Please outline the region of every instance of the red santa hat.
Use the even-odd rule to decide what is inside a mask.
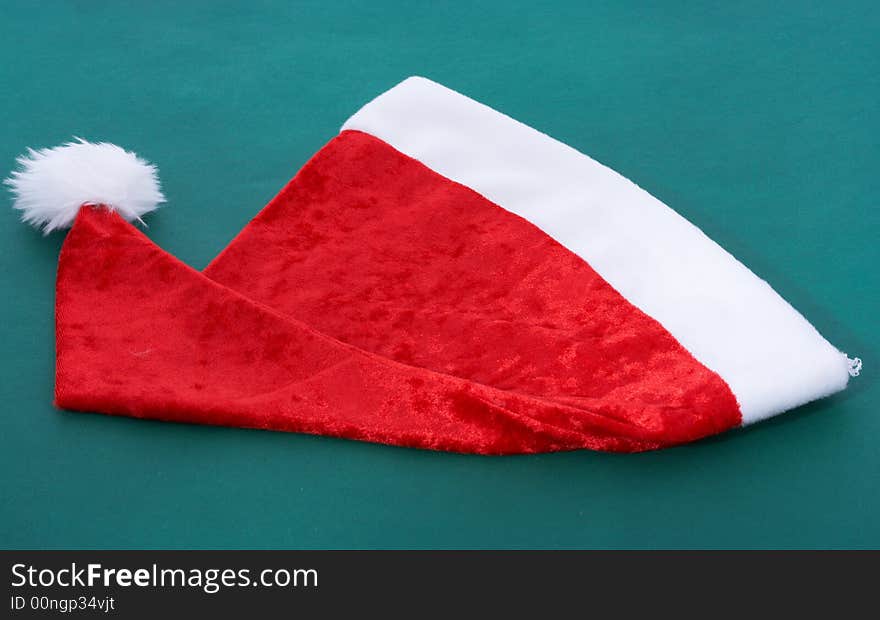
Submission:
[[[409,78],[360,109],[204,271],[194,270],[156,246],[131,223],[163,202],[154,167],[119,147],[82,141],[26,154],[9,181],[24,220],[48,231],[72,225],[59,258],[56,307],[56,403],[60,408],[177,421],[313,433],[413,447],[492,454],[581,449],[639,451],[687,442],[772,416],[843,389],[862,364],[837,350],[767,284],[673,210],[619,174],[558,141],[451,90],[423,78]]]

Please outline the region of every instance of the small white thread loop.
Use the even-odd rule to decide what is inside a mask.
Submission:
[[[859,357],[851,358],[846,356],[848,367],[848,372],[851,377],[858,377],[862,369],[862,361]]]

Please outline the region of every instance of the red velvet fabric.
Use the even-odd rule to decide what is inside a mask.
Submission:
[[[630,304],[585,263],[532,225],[364,133],[346,132],[327,144],[202,274],[182,265],[117,216],[101,209],[83,208],[62,250],[58,273],[56,402],[63,408],[172,420],[324,434],[405,446],[491,454],[534,452],[586,448],[619,451],[652,449],[692,440],[739,425],[740,415],[734,396],[721,378],[700,364],[655,321]]]

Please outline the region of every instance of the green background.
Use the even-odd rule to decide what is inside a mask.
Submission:
[[[0,543],[4,547],[66,548],[879,547],[880,538],[880,388],[878,384],[878,167],[880,163],[880,19],[874,2],[739,2],[727,9],[680,2],[422,4],[409,2],[43,2],[0,2],[0,174],[4,177],[23,148],[55,145],[75,136],[118,143],[157,163],[170,204],[149,218],[150,238],[192,266],[203,267],[359,106],[410,74],[423,74],[529,123],[608,164],[666,201],[766,279],[841,349],[864,358],[865,370],[846,392],[764,424],[677,449],[637,455],[579,453],[499,458],[434,453],[301,435],[169,424],[53,410],[53,286],[61,233],[45,238],[18,223],[7,193],[0,198],[0,276],[2,280],[0,417]]]

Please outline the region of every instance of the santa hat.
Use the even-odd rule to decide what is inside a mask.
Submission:
[[[132,224],[163,201],[153,166],[116,146],[82,141],[24,155],[9,181],[24,220],[48,231],[72,225],[59,258],[56,307],[56,403],[60,408],[174,421],[314,433],[404,446],[478,453],[523,453],[585,448],[634,452],[682,443],[755,422],[841,390],[861,366],[836,349],[767,284],[673,210],[625,178],[575,150],[496,111],[424,78],[409,78],[363,107],[201,273],[160,249]]]

